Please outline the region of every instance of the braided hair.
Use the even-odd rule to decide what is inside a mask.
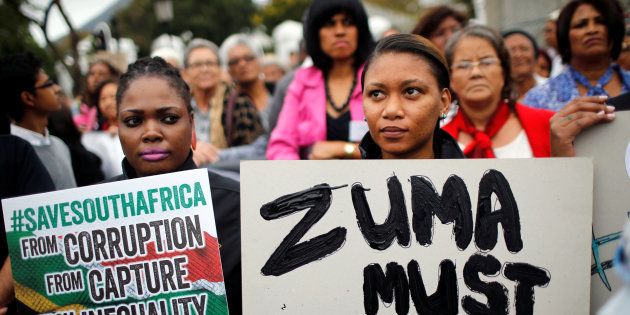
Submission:
[[[150,77],[163,79],[173,88],[186,104],[188,112],[192,113],[191,96],[190,88],[184,80],[183,80],[178,70],[160,57],[144,57],[129,65],[128,70],[121,76],[120,81],[116,95],[117,110],[119,110],[121,102],[131,83],[136,80],[143,77]]]

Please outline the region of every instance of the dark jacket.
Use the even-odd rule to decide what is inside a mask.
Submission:
[[[437,129],[434,134],[433,143],[433,148],[435,159],[456,159],[465,158],[465,157],[456,141],[446,132],[441,129]],[[381,149],[373,140],[369,131],[364,137],[359,145],[362,159],[382,159],[382,154]]]
[[[241,254],[240,231],[240,187],[237,181],[227,178],[208,170],[211,190],[211,194],[218,237],[218,241],[220,245],[220,253],[230,314],[242,314],[241,297]],[[135,178],[137,177],[135,170],[134,170],[125,158],[122,163],[123,167],[123,174],[117,176],[107,180],[106,182],[111,182]],[[197,167],[193,161],[191,152],[187,160],[174,172],[196,169]]]
[[[48,172],[29,143],[18,137],[11,135],[0,135],[0,175],[0,199],[4,199],[14,197],[39,193],[54,191],[55,187],[51,178]],[[8,250],[4,226],[2,206],[0,202],[0,266],[3,265],[8,254]],[[8,306],[8,314],[23,314],[28,315],[36,313],[15,299]]]
[[[0,174],[0,199],[3,199],[38,193],[54,191],[55,189],[52,179],[30,144],[21,138],[11,135],[2,135],[0,138]],[[0,202],[0,222],[2,223],[0,227],[0,267],[8,254],[8,250],[4,226],[2,206]]]

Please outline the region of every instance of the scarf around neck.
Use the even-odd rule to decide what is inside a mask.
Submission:
[[[489,121],[484,130],[478,130],[461,109],[450,124],[453,128],[451,130],[455,136],[462,132],[469,134],[473,139],[463,150],[464,155],[469,158],[494,158],[496,157],[492,148],[492,139],[501,129],[507,121],[510,115],[510,110],[506,101],[501,101]]]

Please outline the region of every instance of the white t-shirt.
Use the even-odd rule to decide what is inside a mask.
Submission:
[[[102,161],[101,168],[106,179],[122,174],[122,161],[124,156],[118,135],[113,135],[107,132],[99,131],[91,131],[82,135],[81,141],[87,150],[99,156]]]

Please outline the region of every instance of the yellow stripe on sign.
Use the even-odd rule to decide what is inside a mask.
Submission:
[[[15,287],[15,293],[16,297],[19,301],[33,310],[40,313],[46,312],[59,311],[63,311],[74,310],[77,315],[81,310],[85,310],[87,308],[85,306],[78,304],[74,304],[68,305],[61,307],[57,305],[42,295],[35,291],[14,281]]]

